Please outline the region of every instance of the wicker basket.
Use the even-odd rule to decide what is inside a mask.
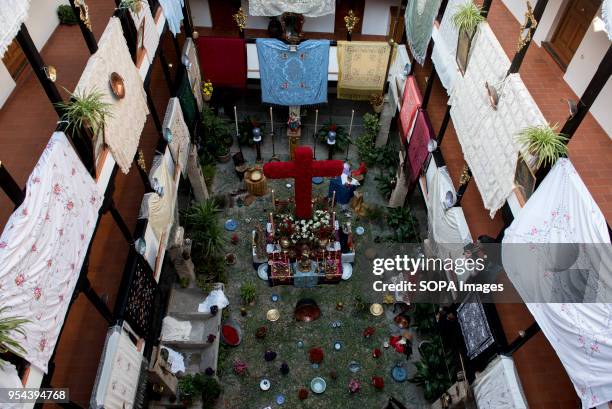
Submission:
[[[251,194],[255,196],[262,196],[266,194],[268,189],[267,186],[267,180],[263,172],[260,168],[255,167],[247,170],[244,175],[244,180],[247,191]]]

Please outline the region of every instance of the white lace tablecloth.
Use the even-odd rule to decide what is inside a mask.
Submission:
[[[122,31],[121,25],[118,18],[112,16],[98,44],[98,50],[89,60],[76,88],[78,92],[90,92],[95,90],[103,94],[102,101],[112,104],[111,109],[112,115],[105,118],[103,133],[104,141],[123,173],[128,173],[138,148],[140,137],[149,112],[142,80],[136,67],[133,62]],[[125,89],[125,98],[117,99],[112,93],[109,83],[110,76],[114,72],[118,73],[123,78]]]
[[[286,12],[302,14],[307,17],[318,17],[335,13],[335,0],[249,0],[249,14],[252,16],[278,16]]]

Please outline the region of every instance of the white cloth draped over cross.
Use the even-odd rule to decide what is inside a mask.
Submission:
[[[252,16],[278,16],[286,12],[302,14],[307,17],[318,17],[334,13],[335,11],[335,0],[249,0],[249,14]]]
[[[184,119],[179,99],[173,96],[169,101],[164,119],[163,127],[164,136],[171,135],[171,140],[168,144],[174,162],[180,169],[183,175],[186,174],[190,145],[190,137],[189,130]]]
[[[0,3],[0,58],[2,58],[28,16],[28,12],[30,4],[30,0],[2,0]]]
[[[112,16],[98,43],[98,49],[88,62],[76,88],[78,93],[88,93],[94,90],[103,94],[102,98],[104,102],[112,104],[111,109],[112,115],[105,118],[104,126],[98,137],[102,136],[112,155],[123,173],[128,173],[138,148],[140,137],[149,112],[142,80],[133,62],[124,37],[119,19]],[[110,76],[114,72],[118,73],[123,79],[125,90],[125,96],[121,99],[115,98],[109,85]]]
[[[103,194],[85,168],[64,134],[56,131],[51,138],[27,182],[25,200],[11,216],[0,238],[0,308],[7,307],[6,315],[20,317],[30,320],[23,327],[26,337],[14,332],[14,337],[25,350],[24,359],[45,372],[64,321],[98,217],[98,211],[103,201]]]
[[[516,140],[519,132],[526,127],[543,125],[547,122],[518,74],[512,74],[505,78],[510,62],[487,23],[481,23],[471,48],[469,60],[465,75],[458,78],[449,102],[451,106],[451,115],[466,161],[470,168],[483,200],[485,208],[489,210],[491,218],[504,204],[514,186],[514,178],[520,145]],[[491,106],[485,83],[495,87],[499,96],[496,110]],[[534,159],[523,149],[523,155],[528,164],[533,165]]]

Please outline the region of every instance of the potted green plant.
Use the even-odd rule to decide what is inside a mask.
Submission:
[[[222,232],[222,228],[217,216],[220,211],[214,199],[210,199],[193,205],[184,214],[184,225],[193,241],[194,253],[200,252],[205,257],[210,257],[217,256],[223,252],[225,245]]]
[[[213,377],[206,377],[203,382],[201,391],[202,397],[202,409],[214,409],[217,400],[222,392],[222,388],[219,382]]]
[[[67,4],[63,4],[58,6],[57,10],[57,14],[60,24],[69,25],[76,25],[79,21],[77,16],[71,6]]]
[[[121,0],[121,1],[118,8],[121,9],[128,9],[133,12],[137,14],[139,14],[142,9],[143,5],[143,0]]]
[[[17,333],[26,336],[23,327],[29,320],[17,317],[5,315],[8,310],[8,306],[0,309],[0,354],[11,352],[18,355],[24,355],[26,351],[14,338],[12,334]],[[0,367],[2,367],[6,362],[0,358]]]
[[[525,146],[528,152],[536,158],[536,167],[539,168],[542,166],[551,166],[561,157],[567,156],[568,152],[567,143],[569,139],[566,135],[557,132],[558,124],[548,125],[533,126],[525,128],[518,133],[517,141]]]
[[[240,296],[242,300],[245,305],[253,305],[255,301],[256,297],[256,287],[254,283],[250,282],[246,282],[241,285],[240,290]]]
[[[212,108],[205,106],[202,111],[202,140],[199,152],[201,163],[210,163],[215,159],[221,162],[226,162],[231,159],[230,150],[232,139],[230,127],[227,121],[217,116]]]
[[[187,374],[178,380],[178,389],[181,402],[182,402],[187,406],[191,404],[195,398],[199,396],[203,392],[206,379],[203,373],[197,373],[195,374]]]
[[[478,25],[486,19],[482,14],[482,8],[470,1],[456,7],[456,10],[451,19],[452,23],[458,29],[458,39],[456,55],[456,61],[462,73],[465,73],[468,62],[468,58],[472,40]]]
[[[89,91],[83,90],[70,93],[70,99],[66,102],[59,102],[54,104],[61,109],[63,113],[61,119],[68,122],[67,130],[73,135],[87,136],[82,133],[88,129],[95,135],[102,128],[107,117],[112,117],[111,104],[103,101],[104,94],[96,89]]]
[[[395,174],[391,171],[384,171],[377,175],[374,178],[377,183],[377,187],[381,195],[387,200],[389,199],[396,185],[396,179]]]
[[[434,336],[429,342],[421,344],[419,351],[421,355],[421,360],[415,363],[416,373],[409,381],[423,388],[425,398],[430,401],[436,400],[451,387],[455,380],[456,373],[451,352],[445,352],[442,346],[442,342],[440,336]]]

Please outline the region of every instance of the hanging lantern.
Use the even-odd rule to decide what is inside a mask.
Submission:
[[[329,130],[328,132],[327,139],[327,143],[330,145],[334,145],[336,142],[336,135],[337,137],[336,131],[332,130]]]

